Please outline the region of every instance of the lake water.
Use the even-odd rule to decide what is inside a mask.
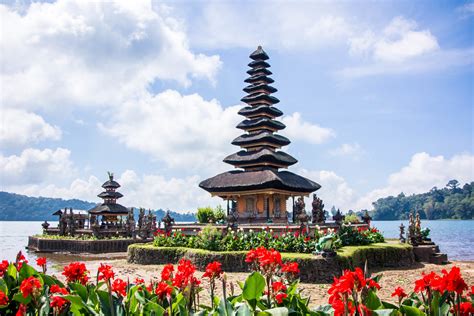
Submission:
[[[423,228],[427,227],[431,229],[430,238],[440,246],[440,250],[448,254],[448,258],[452,260],[465,260],[474,261],[474,220],[459,221],[449,220],[429,221],[425,220],[421,222]],[[27,245],[28,236],[41,233],[41,222],[14,222],[0,221],[0,259],[14,260],[18,251],[22,250],[27,258],[32,264],[35,260],[37,256],[33,253],[29,253],[24,249]],[[400,221],[374,221],[371,225],[381,230],[386,238],[398,238]],[[76,260],[84,260],[84,258],[74,255],[62,255],[46,254],[51,264]],[[408,226],[408,224],[405,220],[403,225]],[[58,223],[50,223],[55,226]]]

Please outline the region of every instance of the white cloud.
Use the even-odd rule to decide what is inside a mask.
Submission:
[[[336,133],[332,129],[319,126],[319,125],[304,121],[301,117],[301,114],[298,112],[294,112],[293,114],[282,117],[282,122],[286,125],[286,129],[281,132],[290,138],[290,140],[301,140],[313,144],[319,144],[323,143],[336,136]]]
[[[323,201],[325,204],[325,209],[329,210],[333,206],[342,210],[345,211],[353,208],[356,197],[356,193],[349,185],[344,178],[336,174],[335,172],[326,170],[315,171],[315,170],[300,169],[297,173],[318,183],[322,186],[321,189],[315,192]],[[307,210],[311,209],[310,202],[311,204],[311,199],[305,203],[308,205]]]
[[[461,6],[456,9],[461,15],[462,18],[466,18],[471,16],[474,15],[474,2],[468,2]]]
[[[339,147],[332,150],[330,150],[330,154],[334,156],[349,156],[354,159],[359,159],[360,157],[364,152],[361,146],[357,143],[350,144],[346,143],[345,143],[340,146]]]
[[[244,131],[234,128],[243,117],[236,114],[242,106],[238,105],[225,108],[215,99],[209,101],[205,100],[198,94],[182,95],[178,91],[168,90],[156,95],[148,95],[138,100],[127,102],[118,110],[110,123],[100,126],[106,133],[117,138],[129,147],[151,155],[154,159],[166,162],[169,167],[184,167],[194,170],[206,169],[214,172],[226,170],[232,167],[221,162],[226,155],[236,152],[237,148],[230,142]],[[334,132],[329,129],[304,121],[299,113],[296,112],[281,119],[288,127],[281,132],[292,140],[302,140],[316,145],[334,137]]]
[[[408,165],[404,167],[400,170],[390,175],[385,187],[373,190],[358,200],[357,205],[358,208],[372,208],[371,203],[382,197],[395,196],[402,192],[407,195],[421,193],[429,191],[433,186],[444,187],[450,179],[455,179],[462,183],[473,181],[474,177],[474,155],[468,154],[464,154],[456,155],[450,158],[446,158],[443,156],[432,156],[424,152],[414,154]]]
[[[57,126],[53,126],[45,122],[43,118],[36,114],[19,109],[3,108],[5,109],[0,109],[0,146],[10,147],[11,146],[22,146],[31,143],[36,143],[42,140],[50,139],[51,140],[59,140],[61,137],[61,131]]]
[[[238,2],[224,2],[206,2],[202,11],[197,13],[193,11],[194,24],[200,27],[189,29],[191,39],[194,45],[210,48],[225,48],[242,47],[253,49],[259,44],[277,49],[299,49],[310,50],[324,48],[328,46],[344,42],[348,34],[352,33],[352,24],[344,18],[337,5],[329,5],[317,2],[307,2],[296,5],[289,2],[274,2],[270,4],[266,2],[254,2],[250,5],[243,5]]]
[[[76,172],[70,159],[70,151],[63,148],[58,148],[54,150],[48,149],[41,150],[29,148],[22,151],[20,155],[4,156],[0,154],[0,185],[5,188],[16,185],[48,183],[48,181],[57,182],[75,175]]]
[[[174,18],[170,9],[162,5],[152,6],[152,1],[109,1],[101,2],[60,0],[53,3],[33,3],[21,14],[6,6],[0,4],[0,18],[2,22],[2,34],[0,41],[2,52],[0,82],[2,89],[2,107],[46,108],[50,110],[56,106],[64,108],[73,105],[87,106],[102,105],[114,106],[120,103],[123,99],[142,94],[154,80],[174,80],[185,86],[190,85],[192,78],[202,78],[214,81],[221,64],[219,57],[193,53],[190,49],[180,21]]]

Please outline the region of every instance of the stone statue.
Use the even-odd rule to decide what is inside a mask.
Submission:
[[[138,226],[138,230],[141,231],[142,231],[144,227],[145,215],[145,210],[142,208],[139,209]]]
[[[296,217],[300,214],[304,212],[305,212],[305,204],[304,199],[303,197],[299,197],[295,203],[295,215]]]
[[[172,230],[173,224],[175,224],[175,220],[170,216],[169,209],[166,214],[163,218],[162,221],[164,224],[164,229],[166,234],[170,234]]]
[[[399,239],[400,243],[404,243],[406,242],[405,233],[405,227],[402,222],[400,226],[399,225],[400,232]]]
[[[365,212],[361,218],[365,224],[371,225],[370,224],[370,223],[372,219],[373,218],[369,215],[368,210],[365,210]]]
[[[43,229],[43,234],[46,234],[47,232],[48,227],[49,229],[50,224],[45,220],[41,225]]]
[[[74,236],[76,227],[75,226],[75,222],[73,210],[74,209],[70,208],[70,212],[67,216],[67,232],[70,236]],[[65,209],[65,214],[67,214],[67,209]]]
[[[415,227],[415,238],[418,244],[422,243],[423,241],[423,239],[421,231],[421,221],[420,216],[418,211],[416,212]]]
[[[412,213],[410,211],[409,218],[408,237],[408,241],[410,244],[415,245],[417,244],[415,233],[415,223],[414,218]]]
[[[149,238],[153,236],[153,231],[154,233],[153,226],[153,215],[151,209],[149,209],[149,210],[146,223],[146,237]]]
[[[59,216],[59,225],[58,223],[59,229],[59,234],[62,236],[66,235],[67,222],[66,219],[66,214],[61,211],[61,214]]]
[[[316,194],[313,194],[312,211],[312,223],[315,224],[323,224],[325,221],[324,206],[323,201],[319,198],[318,198]]]
[[[341,225],[345,218],[345,216],[341,213],[340,209],[337,209],[337,211],[335,215],[334,214],[333,219],[336,223],[336,224]]]
[[[237,204],[233,199],[231,202],[231,206],[229,212],[229,213],[226,217],[227,228],[230,228],[235,230],[237,227],[238,218],[237,209]]]

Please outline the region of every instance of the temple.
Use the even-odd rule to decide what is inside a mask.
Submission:
[[[252,60],[248,65],[251,69],[246,72],[251,76],[244,81],[249,84],[242,90],[248,94],[240,100],[247,104],[238,113],[246,118],[236,126],[245,133],[231,141],[233,145],[239,146],[241,150],[226,157],[223,162],[233,165],[237,170],[229,171],[200,182],[199,186],[214,196],[218,196],[227,201],[227,207],[228,215],[235,216],[240,223],[277,222],[283,223],[288,221],[286,202],[288,198],[293,198],[306,196],[319,189],[320,185],[306,178],[285,170],[281,170],[297,163],[295,158],[279,149],[291,143],[289,139],[276,133],[284,129],[285,125],[276,119],[284,114],[275,105],[280,101],[271,94],[278,90],[270,85],[275,81],[269,77],[272,73],[269,69],[268,56],[260,45],[250,56]],[[295,207],[293,207],[293,222],[295,219]]]

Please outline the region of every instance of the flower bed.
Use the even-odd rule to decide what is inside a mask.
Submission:
[[[367,258],[369,267],[379,267],[410,266],[415,262],[411,246],[406,244],[392,243],[378,243],[365,246],[360,246],[342,247],[337,252],[337,256],[330,259],[326,259],[320,256],[304,253],[281,253],[283,261],[296,261],[300,266],[301,273],[300,277],[302,281],[312,283],[331,282],[334,276],[338,276],[343,269],[353,268],[358,266],[363,267]],[[218,261],[222,263],[223,269],[230,272],[244,272],[248,271],[248,267],[245,263],[245,256],[248,251],[226,251],[222,252],[188,248],[182,247],[157,247],[150,243],[148,244],[135,244],[128,247],[128,260],[130,263],[143,264],[156,264],[177,263],[179,259],[184,257],[190,259],[200,270],[204,270],[207,264],[214,261]]]
[[[458,267],[454,267],[449,271],[443,270],[441,275],[433,273],[424,274],[414,284],[412,289],[393,288],[393,302],[381,301],[378,296],[380,275],[370,276],[360,268],[344,271],[341,277],[335,278],[329,290],[329,304],[312,308],[308,306],[308,299],[302,296],[298,289],[298,276],[301,268],[297,262],[284,262],[282,255],[277,251],[258,247],[245,254],[245,261],[252,271],[240,286],[241,290],[237,294],[234,285],[228,284],[221,262],[215,261],[207,264],[203,277],[209,281],[207,292],[195,276],[196,267],[189,259],[181,258],[176,267],[169,263],[162,269],[159,281],[146,284],[143,279],[128,276],[129,282],[116,277],[112,267],[105,264],[100,265],[97,275],[92,279],[84,263],[74,262],[65,267],[63,272],[66,282],[62,282],[55,277],[47,274],[45,258],[39,258],[36,263],[43,268],[40,272],[31,267],[20,252],[15,262],[0,261],[0,314],[23,315],[175,315],[313,315],[317,316],[334,315],[445,315],[466,316],[474,313],[474,285],[467,286]],[[210,295],[210,307],[199,303],[201,295]],[[222,287],[223,297],[215,297],[216,287]]]
[[[227,233],[223,233],[217,228],[212,226],[208,226],[203,229],[195,236],[186,235],[179,231],[175,231],[168,234],[161,230],[155,231],[154,245],[158,247],[183,247],[201,249],[215,251],[247,251],[259,247],[271,248],[281,252],[312,253],[319,250],[324,246],[322,241],[331,242],[331,247],[335,249],[343,246],[354,245],[366,245],[374,243],[379,243],[385,241],[382,235],[376,228],[366,229],[358,229],[349,225],[343,225],[336,234],[331,230],[323,231],[318,229],[313,236],[287,231],[280,234],[276,234],[269,228],[257,232],[250,230],[249,232],[228,230]]]

